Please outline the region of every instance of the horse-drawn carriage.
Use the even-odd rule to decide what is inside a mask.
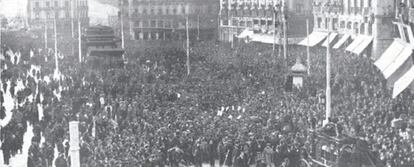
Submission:
[[[307,151],[308,153],[307,157],[303,157],[300,162],[301,166],[306,167],[351,167],[380,167],[384,166],[380,160],[372,154],[368,147],[368,143],[361,139],[343,134],[339,133],[335,124],[329,124],[322,129],[316,130],[309,130],[309,134],[313,137],[309,148]]]

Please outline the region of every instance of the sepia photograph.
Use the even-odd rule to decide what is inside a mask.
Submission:
[[[0,167],[414,167],[414,0],[0,0]]]

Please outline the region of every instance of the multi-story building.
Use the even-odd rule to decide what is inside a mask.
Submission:
[[[328,35],[329,31],[329,43],[333,45],[333,48],[338,49],[347,45],[346,51],[360,55],[361,54],[367,55],[374,59],[380,56],[392,41],[393,37],[393,25],[392,23],[395,9],[395,5],[394,1],[370,0],[314,0],[313,5],[314,23],[313,32],[309,37],[309,46],[314,46],[325,39]],[[308,38],[298,44],[308,45]],[[322,46],[327,46],[328,41],[326,39]]]
[[[220,13],[219,11],[220,25],[219,32],[220,40],[225,41],[232,41],[242,33],[243,31],[248,29],[254,32],[254,37],[259,37],[258,41],[268,43],[269,41],[273,43],[272,37],[275,33],[279,36],[282,31],[282,21],[286,21],[287,33],[288,38],[294,40],[294,38],[306,36],[306,20],[311,18],[312,5],[311,0],[291,0],[287,1],[281,0],[221,0],[220,5]],[[311,20],[309,24],[313,24]],[[269,40],[263,40],[264,39],[271,39]]]
[[[216,36],[218,24],[217,18],[218,8],[218,0],[120,0],[119,3],[124,22],[124,30],[126,30],[125,35],[130,35],[130,39],[137,40],[165,40],[172,39],[174,40],[185,39],[187,21],[188,19],[188,26],[190,34],[190,38],[197,38],[204,39]]]
[[[32,28],[42,28],[46,23],[51,30],[54,25],[54,18],[56,18],[57,24],[57,28],[60,32],[64,31],[66,32],[70,32],[72,24],[71,21],[74,20],[74,27],[77,27],[77,21],[79,17],[82,25],[89,26],[88,7],[88,0],[28,0],[27,7],[27,13],[29,26]]]

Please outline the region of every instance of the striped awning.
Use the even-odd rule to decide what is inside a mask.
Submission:
[[[399,94],[409,87],[412,87],[414,79],[414,63],[412,58],[413,47],[402,40],[396,39],[387,49],[381,56],[374,64],[383,74],[385,79],[387,79],[388,85],[393,87],[393,98],[397,97]]]
[[[352,36],[350,34],[344,34],[341,38],[333,47],[334,49],[338,49]]]
[[[329,38],[329,42],[328,39],[328,35],[327,37],[323,43],[322,42],[322,46],[327,47],[328,45],[328,41],[330,45],[331,44],[332,44],[338,34],[336,33],[330,33]]]
[[[360,55],[369,45],[373,40],[373,37],[371,36],[367,36],[363,38],[365,39],[357,46],[356,47],[352,52],[358,55]]]
[[[353,39],[353,41],[346,49],[346,51],[353,52],[353,50],[357,48],[365,39],[365,37],[361,35],[359,35],[359,37],[358,35],[354,41]]]
[[[308,46],[312,47],[316,45],[326,38],[328,35],[327,33],[315,31],[313,32],[307,37],[305,39],[298,43],[298,45],[307,46]]]

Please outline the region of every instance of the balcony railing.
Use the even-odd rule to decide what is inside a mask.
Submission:
[[[339,6],[314,6],[313,9],[313,13],[316,14],[326,13],[327,14],[342,14],[343,12],[343,7]]]

